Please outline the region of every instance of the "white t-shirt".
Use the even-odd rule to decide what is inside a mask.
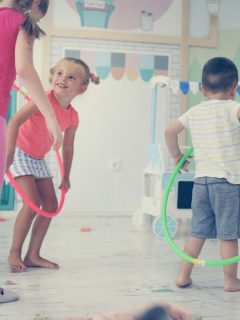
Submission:
[[[240,103],[232,100],[207,100],[191,108],[181,116],[178,119],[186,129],[190,130],[191,137],[193,145],[196,168],[195,177],[201,177],[206,176],[210,177],[225,178],[231,183],[240,184],[240,123],[237,117],[237,112],[240,107]]]

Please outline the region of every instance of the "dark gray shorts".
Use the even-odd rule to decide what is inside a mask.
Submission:
[[[231,184],[226,179],[222,178],[201,177],[194,180],[194,184],[192,198],[192,210],[193,214],[192,219],[192,225],[191,232],[192,236],[202,238],[216,238],[224,240],[232,240],[240,238],[240,184]]]

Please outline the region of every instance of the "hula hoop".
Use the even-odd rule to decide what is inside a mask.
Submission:
[[[10,182],[14,188],[28,206],[36,212],[41,215],[47,218],[51,218],[57,215],[61,210],[63,206],[65,200],[65,196],[66,192],[65,188],[61,188],[61,196],[58,208],[53,212],[47,212],[36,206],[27,196],[21,189],[18,183],[17,182],[13,177],[10,171],[8,170],[6,174]],[[56,150],[56,154],[60,171],[61,176],[63,179],[64,173],[64,169],[61,157],[58,150],[57,152]],[[30,98],[23,89],[14,83],[12,88],[15,90],[20,92],[24,97],[27,101],[30,101]]]
[[[163,228],[167,241],[174,251],[176,253],[182,258],[186,260],[188,262],[196,265],[209,266],[222,266],[234,263],[240,261],[240,256],[236,256],[228,259],[222,260],[207,260],[209,261],[202,260],[198,258],[194,258],[188,255],[178,247],[172,239],[167,225],[167,206],[169,194],[172,186],[178,173],[185,161],[186,161],[193,151],[193,147],[190,147],[179,162],[175,168],[171,176],[167,185],[163,196],[162,211],[162,220]]]
[[[6,174],[13,187],[14,187],[17,192],[28,206],[36,212],[41,215],[48,218],[51,218],[56,215],[60,212],[63,206],[65,198],[66,190],[63,188],[61,188],[61,196],[59,205],[56,211],[49,213],[51,212],[47,212],[36,206],[27,196],[21,189],[19,185],[12,175],[10,171],[8,170]],[[62,160],[58,151],[56,151],[56,154],[60,170],[61,175],[62,179],[64,175],[64,172]]]

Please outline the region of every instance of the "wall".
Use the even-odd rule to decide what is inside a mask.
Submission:
[[[189,80],[194,80],[196,81],[201,80],[201,70],[206,61],[215,56],[224,56],[233,60],[240,69],[240,39],[239,35],[240,27],[239,13],[240,7],[240,0],[222,0],[219,11],[219,21],[218,44],[217,48],[190,48],[189,65],[188,73],[189,77]],[[194,36],[199,37],[204,36],[205,30],[205,26],[209,24],[209,18],[205,15],[205,11],[206,2],[195,0],[191,0],[191,31]],[[199,94],[195,96],[190,94],[188,101],[188,106],[198,103],[203,97]],[[239,102],[239,97],[237,94],[236,98]],[[201,19],[196,19],[196,17],[201,17]]]
[[[91,84],[87,92],[75,100],[73,104],[77,108],[81,121],[76,137],[74,162],[71,176],[72,188],[66,199],[65,210],[73,212],[107,214],[131,214],[140,206],[142,191],[142,172],[147,162],[147,144],[149,143],[150,129],[151,91],[150,83],[143,81],[140,77],[134,81],[130,81],[125,75],[120,81],[114,80],[110,73],[107,79],[102,80],[99,86]],[[137,53],[146,52],[157,54],[169,54],[171,62],[170,77],[179,78],[179,46],[172,46],[152,44],[106,41],[102,41],[70,38],[53,38],[51,45],[51,66],[63,57],[64,48],[102,50],[108,51],[117,50],[121,52],[133,52]],[[179,111],[178,97],[169,97],[166,92],[161,98],[160,94],[159,104],[158,121],[162,125],[157,127],[157,141],[163,140],[163,129],[169,121],[169,117],[175,118]],[[121,163],[121,170],[116,172],[109,171],[109,163],[110,159],[118,159]],[[171,99],[172,109],[168,110],[168,99]]]
[[[86,93],[73,102],[79,113],[81,121],[76,137],[75,154],[71,177],[72,187],[66,199],[65,210],[82,214],[96,213],[101,214],[130,214],[140,206],[142,191],[142,172],[147,162],[147,145],[149,141],[151,94],[150,83],[143,81],[140,77],[134,81],[130,81],[125,75],[119,82],[110,75],[97,86],[91,85]],[[170,59],[170,78],[179,79],[180,71],[180,44],[170,45],[165,45],[157,43],[104,40],[58,36],[51,38],[49,67],[63,57],[65,48],[77,49],[81,51],[85,49],[156,54],[168,54]],[[208,57],[218,54],[225,54],[231,57],[236,55],[238,48],[238,35],[239,27],[228,17],[234,17],[234,21],[238,20],[235,15],[239,10],[240,0],[222,0],[220,16],[219,49],[191,48],[188,73],[190,80],[199,80],[202,65]],[[152,33],[161,35],[176,36],[181,35],[181,10],[182,0],[173,0],[167,11],[155,25]],[[209,33],[209,15],[207,9],[206,1],[190,0],[190,36],[195,37],[207,37]],[[53,0],[53,14],[52,23],[54,27],[75,28],[85,31],[85,27],[80,27],[78,14],[74,10],[74,5],[70,8],[69,3],[74,4],[75,1]],[[160,143],[163,138],[163,126],[179,115],[179,96],[161,92],[159,96],[157,138]],[[118,159],[121,163],[121,170],[116,172],[109,171],[108,165],[110,159]],[[46,71],[41,68],[41,41],[38,45],[40,49],[35,52],[38,69],[41,75]],[[54,172],[58,171],[55,161],[55,156],[51,155],[48,160],[53,164]],[[189,104],[201,99],[201,96],[190,96]],[[141,32],[137,28],[134,32]],[[146,0],[146,6],[150,1]]]

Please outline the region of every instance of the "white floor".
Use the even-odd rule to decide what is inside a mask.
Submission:
[[[42,251],[42,255],[59,263],[61,267],[59,270],[36,269],[32,268],[23,273],[10,273],[6,262],[9,249],[14,217],[0,223],[0,243],[1,247],[0,274],[0,284],[7,288],[17,291],[21,297],[19,301],[12,303],[0,305],[0,320],[67,320],[72,319],[76,320],[81,316],[92,315],[113,309],[138,303],[143,303],[156,300],[178,302],[192,309],[203,316],[203,319],[213,320],[217,319],[240,320],[240,293],[224,293],[223,288],[223,279],[221,267],[207,268],[197,266],[193,274],[194,285],[187,289],[180,289],[175,286],[174,282],[179,266],[179,258],[164,240],[160,240],[150,232],[140,232],[135,230],[130,217],[100,217],[72,216],[64,212],[55,218],[51,226]],[[201,257],[206,260],[218,258],[218,244],[212,240],[207,245]],[[81,227],[91,227],[91,232],[81,232]],[[183,246],[183,239],[175,240],[179,246]]]

